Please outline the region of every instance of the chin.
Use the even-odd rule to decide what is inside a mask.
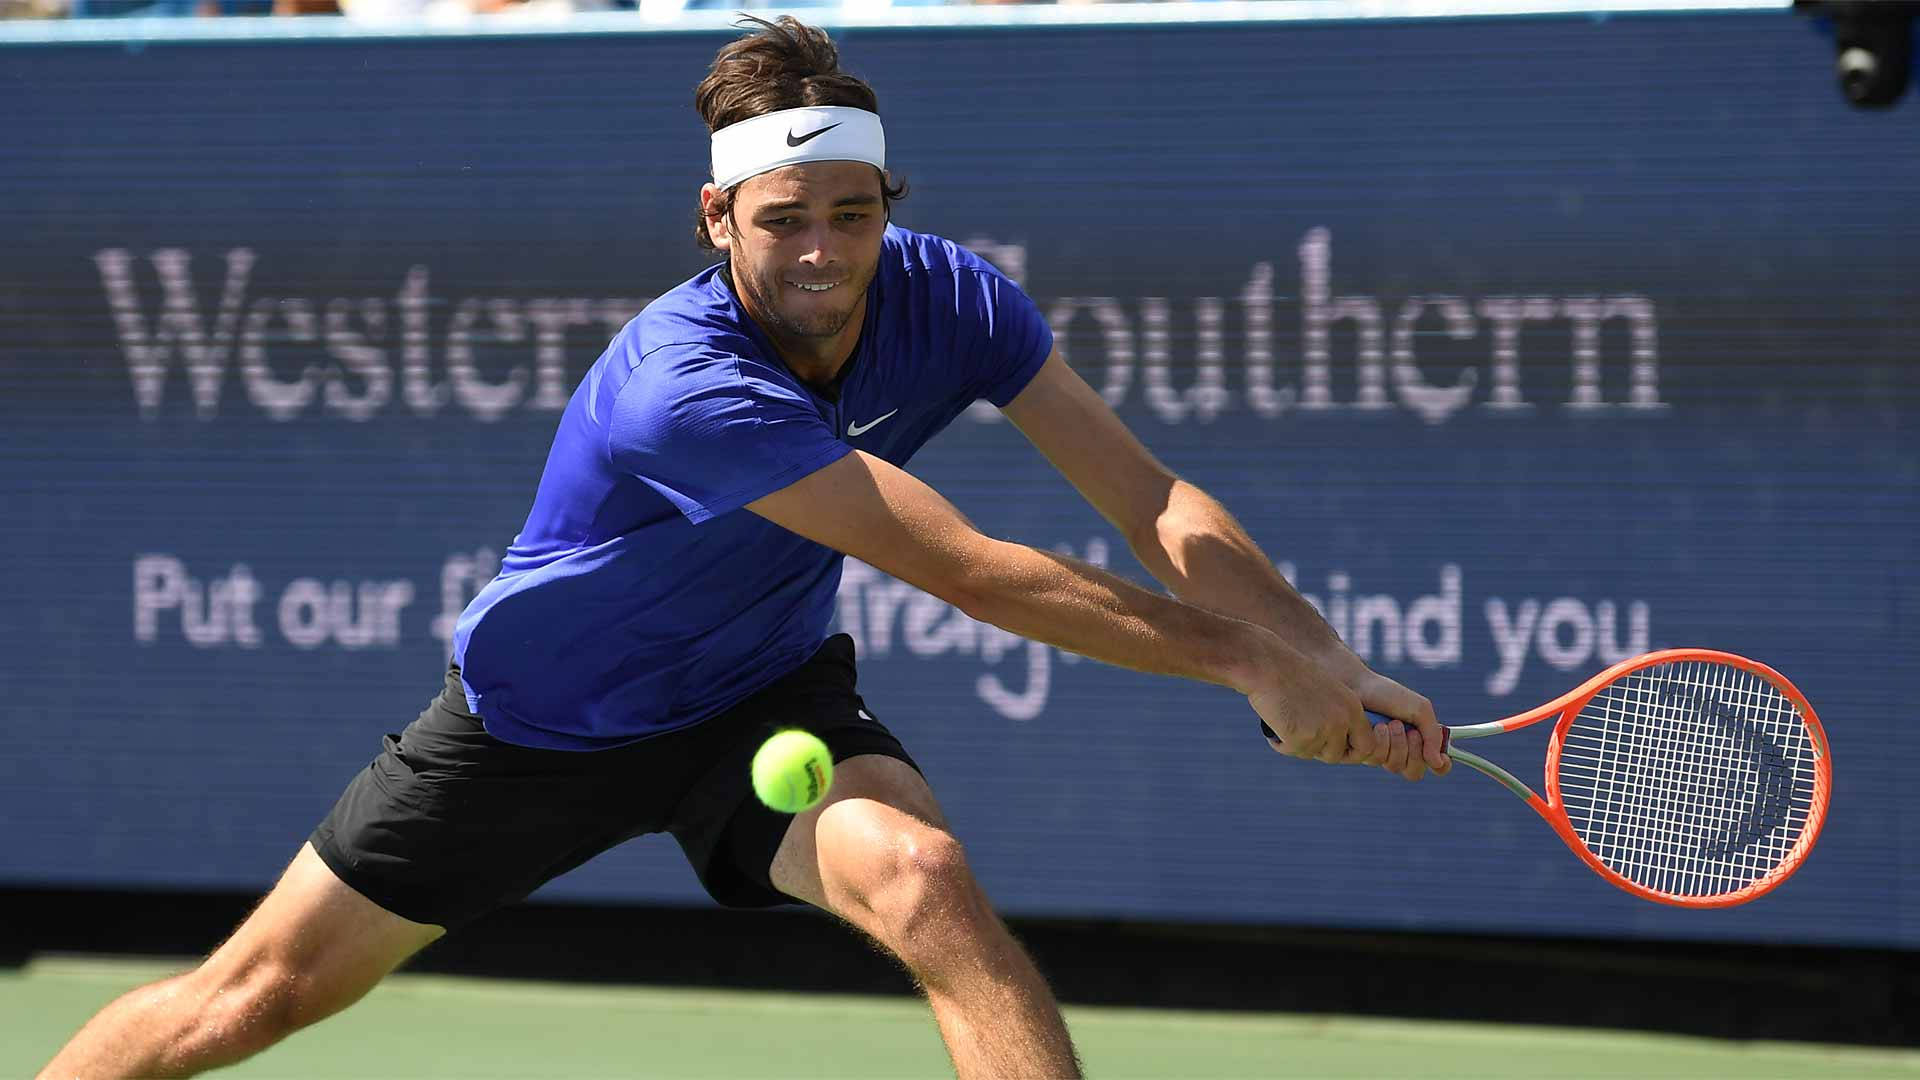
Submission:
[[[781,320],[790,332],[804,337],[830,337],[841,332],[850,320],[853,311],[849,310],[836,312],[782,313]]]

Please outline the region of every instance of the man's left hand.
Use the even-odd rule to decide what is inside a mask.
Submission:
[[[1451,770],[1451,759],[1442,752],[1444,731],[1429,700],[1392,679],[1364,668],[1348,681],[1365,709],[1392,718],[1394,722],[1385,725],[1389,748],[1383,767],[1410,780],[1419,780],[1429,769],[1436,775],[1445,775]]]

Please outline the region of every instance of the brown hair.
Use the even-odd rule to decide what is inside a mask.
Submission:
[[[748,15],[737,25],[758,27],[755,31],[724,46],[717,54],[708,74],[695,89],[695,104],[710,133],[753,117],[787,109],[814,106],[846,106],[878,113],[876,96],[868,83],[840,69],[837,48],[823,30],[803,24],[788,14],[771,21]],[[736,186],[722,191],[706,209],[696,208],[696,240],[702,248],[714,249],[707,227],[708,221],[731,215]],[[904,196],[907,187],[883,173],[882,190],[886,205]]]

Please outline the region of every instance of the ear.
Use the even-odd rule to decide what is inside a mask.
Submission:
[[[702,186],[700,195],[702,212],[708,236],[716,249],[729,252],[731,240],[727,215],[715,216],[711,214],[714,203],[722,194],[722,190],[710,182]]]

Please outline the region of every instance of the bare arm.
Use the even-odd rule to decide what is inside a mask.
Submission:
[[[779,491],[748,504],[749,510],[795,533],[855,557],[951,603],[970,616],[1019,634],[1123,667],[1216,683],[1246,693],[1263,719],[1294,743],[1289,752],[1330,761],[1360,761],[1375,752],[1375,740],[1355,696],[1268,629],[1148,591],[1087,563],[982,535],[936,491],[881,459],[857,451]]]
[[[1127,537],[1130,548],[1143,566],[1175,595],[1192,604],[1267,626],[1349,684],[1368,670],[1311,605],[1291,587],[1231,513],[1202,489],[1174,477],[1168,488],[1164,507],[1148,524]]]
[[[782,490],[747,505],[748,509],[792,531],[853,556],[955,605],[969,616],[1017,633],[1126,668],[1195,679],[1246,691],[1256,673],[1268,662],[1284,662],[1289,651],[1268,630],[1160,596],[1082,561],[981,535],[947,500],[915,478],[881,460],[858,451]]]
[[[1439,724],[1427,699],[1370,670],[1281,576],[1233,515],[1204,491],[1174,475],[1140,443],[1105,403],[1056,353],[1004,412],[1077,489],[1119,530],[1140,562],[1176,596],[1187,603],[1265,627],[1355,691],[1366,706],[1411,724],[1427,736],[1426,763],[1444,772],[1449,765],[1438,751]]]
[[[1299,650],[1343,677],[1364,665],[1285,580],[1227,509],[1198,488],[1180,479],[1152,456],[1105,404],[1056,354],[1006,411],[1006,415],[1119,531],[1143,566],[1180,600],[1270,628]]]

